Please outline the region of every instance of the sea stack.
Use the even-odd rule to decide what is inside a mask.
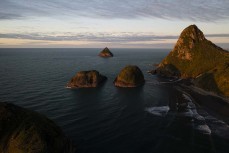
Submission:
[[[97,87],[107,79],[108,78],[102,75],[97,71],[96,70],[92,70],[90,71],[81,71],[76,74],[70,81],[67,85],[67,88],[92,88]]]
[[[62,131],[55,123],[44,116],[35,112],[25,109],[9,103],[4,103],[0,102],[0,152],[3,153],[62,153],[74,153],[74,148],[70,142],[65,136]]]
[[[128,65],[130,66],[127,66],[121,70],[121,71],[114,81],[114,85],[118,87],[137,87],[143,85],[145,81],[144,78],[144,76],[142,72],[138,67],[133,65]]]
[[[113,54],[107,47],[105,48],[100,52],[99,56],[102,57],[113,57]]]
[[[185,79],[190,79],[194,80],[194,84],[199,87],[209,91],[213,91],[214,92],[222,95],[229,96],[229,52],[217,46],[210,41],[206,39],[202,31],[195,25],[191,25],[184,29],[179,38],[173,50],[169,54],[159,65],[156,71],[161,75],[166,76],[174,76],[179,77]]]

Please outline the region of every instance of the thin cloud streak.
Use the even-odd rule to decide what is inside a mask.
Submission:
[[[24,34],[10,33],[6,34],[0,33],[0,38],[11,39],[22,39],[35,40],[54,41],[86,41],[105,42],[132,42],[138,42],[155,41],[172,40],[176,40],[180,36],[168,35],[163,35],[165,36],[149,34],[141,33],[79,33],[73,34],[75,33],[60,34],[56,34],[52,33],[52,35],[43,34],[35,33]],[[229,38],[229,34],[206,34],[206,37],[222,37]]]
[[[22,16],[17,14],[6,13],[0,12],[0,20],[5,20],[18,19],[22,19]]]
[[[194,0],[190,1],[184,0],[166,0],[162,1],[154,0],[143,0],[139,1],[127,0],[74,0],[76,1],[68,0],[29,0],[1,0],[0,4],[0,17],[3,16],[5,17],[0,19],[21,19],[17,17],[19,16],[24,18],[39,17],[57,17],[66,16],[74,18],[81,16],[82,17],[113,19],[117,18],[122,19],[150,18],[154,18],[167,19],[169,20],[174,19],[194,21],[216,21],[229,18],[229,0]],[[9,15],[4,15],[4,13]],[[12,16],[14,15],[19,15],[17,16]]]
[[[228,37],[229,39],[229,34],[207,34],[206,37]]]
[[[164,36],[152,35],[148,35],[136,33],[116,34],[115,35],[111,33],[102,33],[104,34],[98,33],[100,34],[85,33],[73,34],[69,35],[69,33],[66,35],[44,35],[36,33],[26,34],[20,34],[11,33],[7,34],[0,34],[0,38],[17,39],[23,39],[36,40],[55,41],[87,41],[106,42],[128,42],[147,41],[156,41],[168,39],[176,39],[179,37],[177,36]]]

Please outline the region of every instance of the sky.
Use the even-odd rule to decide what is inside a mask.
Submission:
[[[175,44],[179,36],[183,29],[192,24],[197,25],[204,33],[207,39],[225,49],[229,49],[229,0],[0,0],[0,48],[101,48],[105,47],[116,48],[172,48]]]

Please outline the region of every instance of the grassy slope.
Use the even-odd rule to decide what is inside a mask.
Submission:
[[[181,44],[177,44],[174,49],[162,62],[162,70],[169,65],[175,67],[179,71],[182,78],[198,78],[195,81],[196,85],[204,89],[228,96],[229,96],[229,53],[218,47],[209,41],[204,38],[203,40],[199,40],[198,41],[198,37],[204,37],[201,31],[197,31],[197,36],[194,36],[197,40],[194,40],[194,44],[193,47],[190,47],[191,42],[193,41],[190,36],[193,32],[195,27],[190,26],[183,31],[179,39],[183,40]],[[188,51],[191,55],[191,60],[184,60],[179,58],[180,50]]]

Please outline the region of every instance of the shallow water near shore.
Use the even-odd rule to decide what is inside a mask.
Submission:
[[[122,153],[177,152],[187,153],[196,152],[229,152],[229,127],[225,122],[211,115],[205,110],[194,103],[191,95],[165,82],[169,82],[169,80],[162,80],[156,76],[149,75],[147,71],[152,69],[154,64],[160,62],[168,53],[169,49],[111,49],[114,55],[114,58],[101,58],[96,55],[101,51],[98,49],[0,49],[0,101],[5,102],[9,102],[44,114],[57,123],[63,130],[67,136],[71,138],[79,153]],[[109,78],[100,88],[86,89],[76,89],[72,90],[64,88],[66,84],[78,70],[97,70],[102,74]],[[113,80],[122,68],[129,64],[137,65],[142,70],[146,80],[145,86],[131,89],[116,88],[113,84]]]

